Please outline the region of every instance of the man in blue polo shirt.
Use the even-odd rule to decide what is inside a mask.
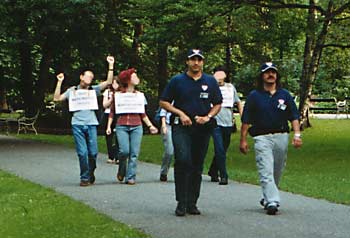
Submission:
[[[176,199],[178,203],[175,212],[176,216],[184,216],[186,213],[194,215],[201,214],[196,205],[199,198],[204,159],[206,154],[212,129],[216,126],[214,116],[218,113],[221,107],[222,97],[219,87],[214,77],[204,73],[203,72],[204,57],[200,49],[192,49],[188,52],[186,63],[188,68],[186,72],[174,76],[166,87],[160,98],[160,107],[171,113],[172,135],[175,159],[174,170]]]
[[[269,62],[261,65],[261,73],[257,80],[257,89],[252,91],[248,96],[243,110],[241,132],[240,147],[240,151],[245,154],[248,152],[247,134],[249,133],[254,139],[255,156],[263,194],[263,198],[260,202],[264,207],[269,215],[275,215],[280,204],[280,199],[278,186],[287,157],[289,134],[289,130],[288,121],[290,121],[294,132],[294,136],[292,142],[295,148],[299,148],[302,144],[299,121],[299,114],[293,98],[287,90],[281,88],[280,81],[280,77],[277,67],[273,63]]]

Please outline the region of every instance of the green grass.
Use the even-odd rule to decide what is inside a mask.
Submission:
[[[118,237],[122,238],[147,237],[146,235],[121,223],[115,221],[110,218],[79,202],[73,200],[50,189],[45,188],[4,172],[0,170],[0,202],[1,206],[0,211],[0,237],[31,237],[35,238],[40,237],[62,238],[99,237],[103,237],[107,238]]]
[[[290,146],[288,156],[287,165],[280,184],[282,190],[317,198],[322,198],[333,202],[345,204],[350,204],[350,175],[349,171],[350,165],[350,120],[317,120],[315,119],[311,121],[313,127],[307,129],[303,133],[303,147],[297,150]],[[246,155],[240,154],[238,149],[239,145],[239,132],[232,135],[230,148],[228,152],[227,165],[229,177],[237,181],[258,184],[258,177],[254,158],[253,141],[249,138],[250,152]],[[140,155],[140,160],[153,163],[160,164],[163,149],[160,136],[144,135]],[[32,135],[21,135],[22,138],[29,138],[48,142],[61,143],[72,146],[72,136]],[[206,173],[210,164],[213,153],[213,146],[211,142],[205,163],[204,173]],[[106,152],[104,137],[99,136],[99,148],[101,152]]]

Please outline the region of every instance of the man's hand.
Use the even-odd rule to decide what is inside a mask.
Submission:
[[[299,137],[294,137],[292,143],[294,147],[298,149],[299,148],[302,146],[302,139]]]
[[[191,126],[192,124],[192,122],[190,118],[184,113],[182,114],[181,114],[180,118],[182,125],[187,126]]]
[[[59,73],[56,77],[57,77],[58,81],[62,82],[64,79],[64,74],[63,73]]]
[[[110,135],[112,132],[111,127],[107,127],[106,132],[107,135]]]
[[[248,150],[249,152],[249,148],[248,144],[246,140],[241,140],[240,143],[240,152],[244,154],[247,154]]]
[[[107,62],[110,64],[108,65],[113,65],[115,61],[113,56],[107,56]]]
[[[195,120],[197,124],[204,124],[210,121],[210,118],[207,116],[202,116],[204,117],[200,116],[195,116]]]

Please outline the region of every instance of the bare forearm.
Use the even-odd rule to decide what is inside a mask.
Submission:
[[[60,101],[61,91],[61,87],[62,83],[61,81],[57,81],[57,82],[54,94],[54,101]]]
[[[300,125],[298,120],[294,120],[291,122],[294,133],[295,134],[300,134]]]
[[[247,139],[249,124],[242,123],[241,128],[241,135],[240,140],[242,141],[246,141]]]

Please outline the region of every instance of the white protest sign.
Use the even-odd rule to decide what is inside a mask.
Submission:
[[[77,90],[71,90],[69,96],[69,111],[72,112],[82,110],[98,110],[98,106],[97,97],[95,90],[85,90],[79,89]]]
[[[144,113],[145,111],[145,99],[144,94],[140,92],[132,93],[122,93],[119,92],[115,93],[115,113],[117,114],[130,113]]]
[[[234,106],[234,102],[233,87],[229,84],[225,84],[225,85],[220,87],[221,93],[223,98],[223,102],[221,106],[224,107],[232,107]]]

